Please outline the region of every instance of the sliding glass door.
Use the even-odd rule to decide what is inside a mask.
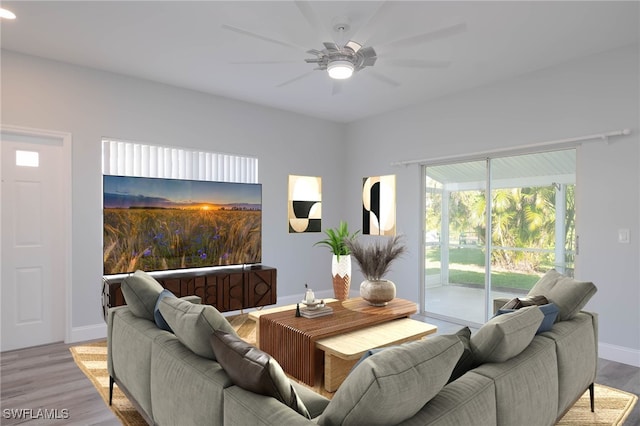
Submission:
[[[485,264],[486,252],[484,248],[486,215],[486,204],[485,199],[487,175],[486,161],[476,161],[427,167],[425,181],[426,188],[425,241],[425,305],[427,311],[447,317],[457,318],[465,322],[478,323],[484,318],[485,282]]]
[[[493,301],[498,298],[524,296],[543,273],[552,268],[572,275],[575,240],[575,150],[558,151],[487,159],[479,161],[424,166],[425,213],[424,218],[424,293],[423,313],[466,324],[482,324],[493,315]]]

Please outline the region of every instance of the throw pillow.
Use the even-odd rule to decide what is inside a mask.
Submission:
[[[522,298],[515,298],[506,303],[501,309],[519,309],[522,307],[538,305],[544,305],[550,302],[543,296],[530,296]]]
[[[255,393],[275,398],[307,418],[311,418],[307,409],[297,394],[278,362],[266,353],[244,341],[237,336],[217,329],[210,337],[210,344],[218,361],[235,385]]]
[[[559,312],[556,321],[563,321],[572,319],[587,303],[590,299],[597,291],[597,287],[591,282],[580,282],[561,274],[554,270],[550,270],[539,280],[529,292],[528,296],[544,295],[551,302],[557,305]]]
[[[463,344],[463,352],[456,364],[447,383],[449,383],[459,378],[474,367],[474,357],[470,342],[471,332],[469,327],[464,327],[454,334]]]
[[[215,355],[211,347],[209,340],[212,333],[216,330],[221,330],[236,335],[236,332],[221,313],[211,305],[206,305],[194,304],[181,299],[165,297],[160,302],[159,311],[176,336],[185,346],[198,355],[209,359],[216,360]]]
[[[324,411],[317,420],[319,425],[382,425],[397,424],[413,416],[440,391],[449,378],[453,369],[463,350],[462,344],[457,336],[436,336],[423,340],[409,343],[382,351],[368,358],[345,379]]]
[[[349,374],[358,366],[368,358],[373,355],[378,353],[386,349],[388,349],[396,346],[386,346],[388,347],[383,347],[371,349],[366,351],[357,362],[351,369]]]
[[[121,290],[126,303],[133,314],[138,317],[145,318],[154,322],[154,308],[159,295],[163,290],[163,286],[151,276],[144,271],[138,270],[134,274],[127,277],[121,282]]]
[[[556,319],[559,311],[556,305],[552,303],[547,304],[538,306],[544,315],[544,317],[537,331],[536,330],[536,335],[541,333],[547,331],[551,330]],[[499,309],[495,316],[515,311],[517,309]]]
[[[177,298],[170,290],[164,289],[159,295],[154,308],[154,320],[157,326],[161,329],[171,332],[173,332],[160,312],[159,308],[161,300],[166,297]]]
[[[548,271],[537,281],[529,292],[529,295],[543,295],[548,294],[550,290],[554,287],[558,280],[564,276],[558,272],[554,268]]]
[[[536,333],[537,334],[548,331],[550,331],[553,326],[558,315],[559,311],[558,307],[553,303],[548,304],[539,306],[539,308],[542,312],[544,314],[544,318],[541,324]]]
[[[521,353],[531,342],[544,317],[541,311],[535,306],[523,308],[507,314],[496,316],[483,325],[471,338],[471,346],[477,365],[489,362],[503,362]]]

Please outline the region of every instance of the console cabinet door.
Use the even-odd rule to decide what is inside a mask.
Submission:
[[[245,307],[244,304],[245,296],[244,273],[230,273],[224,274],[217,275],[218,284],[222,290],[222,297],[217,307],[221,311],[226,311],[239,310]]]
[[[263,306],[274,304],[277,302],[276,285],[276,269],[271,268],[267,269],[254,271],[246,274],[247,283],[247,287],[245,303],[246,303],[245,308]]]

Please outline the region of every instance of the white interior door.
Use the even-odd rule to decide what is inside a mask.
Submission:
[[[18,135],[14,137],[4,134],[1,144],[0,167],[2,186],[0,191],[1,203],[1,300],[1,336],[0,350],[4,351],[61,341],[65,339],[65,301],[66,253],[63,248],[66,229],[63,183],[65,162],[62,140],[29,137]]]

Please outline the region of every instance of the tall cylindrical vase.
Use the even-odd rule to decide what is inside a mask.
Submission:
[[[350,283],[351,277],[351,255],[341,255],[341,256],[333,255],[332,258],[332,271],[334,294],[335,298],[339,300],[345,300],[349,298]]]

